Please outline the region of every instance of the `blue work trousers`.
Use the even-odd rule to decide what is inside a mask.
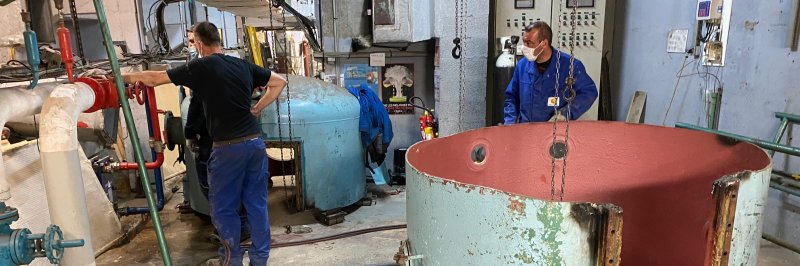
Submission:
[[[238,208],[243,204],[246,210],[251,229],[252,246],[249,250],[250,264],[259,266],[266,265],[269,255],[271,238],[268,219],[267,204],[268,168],[264,142],[259,137],[244,142],[213,148],[208,165],[209,181],[209,196],[212,221],[220,236],[230,249],[231,266],[242,265],[244,251],[240,246],[240,236],[241,222]],[[223,259],[226,255],[224,248],[220,248],[220,253]]]

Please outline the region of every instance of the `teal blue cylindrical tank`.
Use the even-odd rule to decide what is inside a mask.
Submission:
[[[359,126],[360,105],[357,99],[344,88],[314,79],[298,76],[289,76],[289,85],[284,90],[277,101],[280,109],[280,119],[274,103],[265,108],[260,117],[263,136],[268,140],[278,140],[280,136],[287,141],[289,137],[289,108],[291,112],[292,138],[301,143],[301,152],[302,180],[298,185],[301,189],[306,208],[315,208],[323,211],[352,205],[364,197],[366,184],[364,160],[364,150],[361,145]],[[289,100],[291,105],[287,105],[287,92],[290,96]]]

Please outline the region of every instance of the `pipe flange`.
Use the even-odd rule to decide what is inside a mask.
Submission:
[[[10,243],[7,243],[10,249],[11,260],[16,264],[21,265],[30,264],[36,257],[36,249],[34,244],[35,240],[28,237],[33,233],[28,229],[24,228],[22,229],[17,229],[13,230],[9,238]]]
[[[5,207],[1,213],[0,211],[0,224],[6,224],[10,225],[12,222],[17,221],[19,217],[18,210],[15,208],[8,206],[3,206]]]
[[[101,109],[106,97],[105,92],[101,84],[97,80],[90,78],[85,77],[81,77],[76,79],[76,83],[78,82],[83,83],[87,85],[94,91],[95,95],[95,100],[92,106],[88,109],[83,112],[87,113],[91,113]]]

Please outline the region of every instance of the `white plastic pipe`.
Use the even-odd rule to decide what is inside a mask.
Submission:
[[[44,103],[42,110],[42,118],[40,124],[39,140],[43,172],[51,223],[58,225],[63,230],[65,239],[82,239],[86,242],[83,247],[66,249],[61,265],[95,265],[89,217],[87,208],[78,149],[80,148],[77,138],[77,120],[80,113],[92,106],[95,100],[95,95],[93,91],[88,85],[81,83],[60,85],[56,87]]]
[[[9,121],[33,115],[39,113],[45,98],[49,95],[58,84],[56,83],[48,83],[46,84],[41,84],[32,90],[28,90],[26,86],[10,88],[0,88],[0,129]],[[0,154],[0,201],[7,201],[11,196],[4,165],[2,154]]]

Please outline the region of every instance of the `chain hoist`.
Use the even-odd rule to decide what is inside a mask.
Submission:
[[[283,189],[286,202],[289,205],[288,185],[287,187],[285,160],[285,155],[284,151],[287,146],[289,147],[283,137],[281,122],[280,99],[280,95],[275,101],[278,131],[280,157],[280,161],[282,173]],[[286,92],[287,114],[289,139],[290,143],[293,139],[293,134],[291,118],[291,104],[289,74],[291,66],[287,63],[287,77]],[[285,10],[282,9],[279,0],[273,0],[272,7],[277,8],[281,8],[282,14],[282,29],[285,38],[286,32]],[[270,28],[274,30],[273,10],[270,8]],[[278,46],[277,34],[273,31],[272,36],[273,43],[272,46]],[[274,64],[277,70],[277,51],[272,47]],[[293,176],[290,184],[295,187],[295,177]],[[286,54],[286,47],[285,42],[282,48],[284,54]],[[294,151],[291,155],[294,156]]]
[[[569,130],[571,114],[571,104],[576,95],[574,88],[575,81],[574,74],[574,49],[577,38],[576,34],[577,12],[577,0],[566,0],[572,2],[572,9],[570,17],[570,37],[569,46],[570,62],[568,75],[566,79],[562,94],[566,104],[564,107],[566,109],[564,139],[563,145],[559,145],[557,135],[557,125],[560,113],[558,100],[553,104],[554,110],[554,115],[552,141],[551,148],[551,200],[555,200],[555,187],[556,155],[552,152],[557,149],[563,149],[561,182],[559,201],[563,201],[565,186],[565,182],[567,163],[567,157],[569,153]],[[555,89],[554,87],[555,98],[559,100],[560,70],[561,53],[559,50],[556,55],[556,64]],[[558,32],[561,34],[562,3],[559,3],[558,22]]]
[[[465,0],[456,0],[455,5],[455,37],[453,40],[454,46],[452,53],[453,58],[459,60],[459,80],[458,84],[459,88],[458,109],[458,128],[459,132],[463,131],[463,108],[465,89],[465,66],[464,55],[463,53],[465,49],[466,39],[465,27],[466,27],[465,19],[466,15],[466,5]]]

